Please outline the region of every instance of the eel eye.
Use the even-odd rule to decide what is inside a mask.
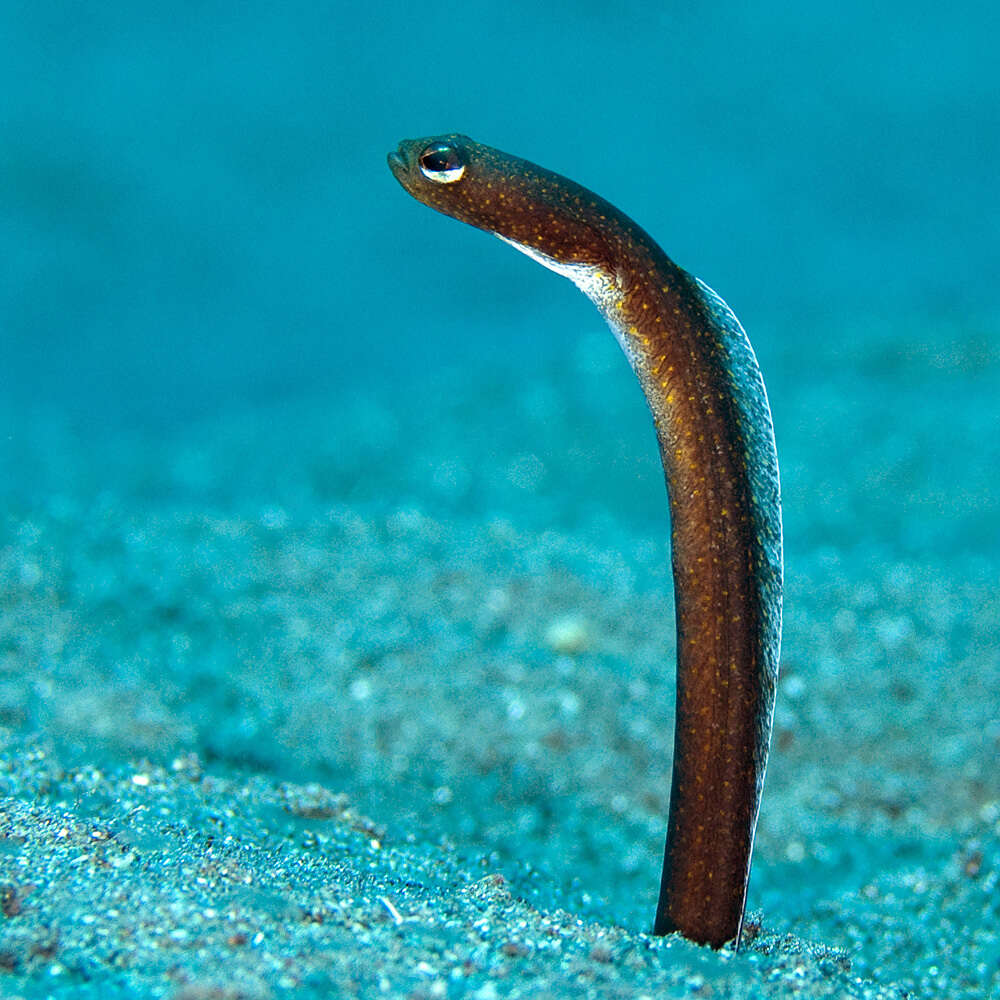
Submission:
[[[440,183],[452,183],[458,181],[463,176],[466,166],[457,149],[450,145],[443,143],[435,143],[425,148],[419,156],[419,164],[422,172],[427,178]]]

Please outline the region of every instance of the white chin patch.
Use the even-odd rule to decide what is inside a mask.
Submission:
[[[531,258],[548,269],[569,279],[591,300],[605,316],[609,317],[609,310],[618,297],[616,283],[608,273],[595,265],[562,262],[542,253],[533,247],[517,242],[499,234],[495,234],[503,241]]]

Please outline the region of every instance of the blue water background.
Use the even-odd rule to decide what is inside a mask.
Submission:
[[[153,592],[195,619],[188,513],[289,530],[289,550],[318,513],[341,505],[378,524],[391,512],[466,515],[476,526],[499,512],[528,538],[526,560],[544,555],[546,530],[579,542],[572,578],[591,583],[603,573],[591,546],[617,553],[638,573],[635,594],[670,590],[660,548],[640,566],[630,557],[651,539],[665,545],[666,510],[653,432],[633,377],[592,305],[566,283],[492,238],[429,211],[400,190],[384,162],[400,138],[457,130],[571,176],[631,214],[673,258],[717,289],[741,317],[760,356],[779,432],[791,601],[786,606],[785,676],[803,679],[799,694],[829,667],[815,652],[857,597],[862,630],[871,618],[899,641],[880,650],[867,632],[844,655],[867,683],[880,669],[970,693],[967,720],[946,699],[937,717],[975,775],[996,729],[982,692],[998,660],[989,642],[962,671],[971,636],[983,636],[973,611],[918,606],[921,582],[869,615],[865,594],[891,595],[931,565],[959,589],[969,575],[995,580],[1000,557],[1000,13],[995,5],[652,3],[647,0],[465,0],[464,4],[0,2],[0,505],[11,523],[42,510],[46,544],[74,567],[76,537],[60,524],[131,538],[149,503],[152,561],[80,562],[109,592],[120,584],[126,623],[157,621]],[[308,671],[287,714],[298,724],[262,738],[292,698],[273,686],[268,637],[221,636],[170,704],[172,724],[202,753],[311,781],[320,773],[387,822],[399,823],[399,803],[371,805],[388,757],[365,771],[367,722],[313,749]],[[876,802],[819,863],[821,879],[764,845],[751,897],[772,915],[861,884],[893,854],[900,865],[939,849],[930,838],[886,837]],[[892,738],[892,761],[872,771],[859,748],[877,747],[894,712],[900,729],[909,695],[870,691],[871,726],[821,713],[853,681],[827,677],[812,732],[857,767],[859,788],[945,776],[957,811],[971,807],[916,725]],[[143,644],[112,619],[81,683],[123,718],[120,753],[174,753],[174,729],[146,744],[129,679],[107,695],[104,664],[128,666]],[[498,841],[508,876],[525,860],[573,876],[540,819],[534,839]],[[811,775],[780,745],[770,770],[771,816]],[[942,611],[947,645],[904,662],[909,632]],[[613,918],[645,927],[650,901],[608,888]],[[495,841],[466,819],[473,781],[445,768],[475,850]],[[71,711],[51,708],[89,755],[96,737]],[[55,657],[44,669],[73,693],[73,658]],[[470,589],[501,559],[471,549]],[[134,682],[143,693],[162,684],[161,658]],[[249,554],[223,567],[237,583],[256,570]],[[322,594],[324,608],[364,606],[353,594]],[[26,716],[25,730],[45,728],[46,697]],[[410,775],[417,802],[439,780]],[[243,649],[261,664],[243,685]],[[603,844],[560,826],[570,844]],[[81,621],[104,612],[80,598]]]
[[[481,234],[430,213],[403,194],[385,167],[385,154],[402,137],[456,130],[566,173],[612,200],[655,235],[672,256],[721,291],[744,321],[763,357],[801,348],[805,367],[816,338],[863,336],[869,318],[890,319],[901,342],[920,324],[995,316],[1000,257],[996,176],[1000,153],[1000,96],[995,65],[1000,13],[986,2],[824,5],[477,0],[456,4],[370,3],[244,4],[11,3],[0,6],[0,395],[24,412],[57,409],[87,423],[165,423],[302,394],[397,394],[445,367],[477,373],[498,360],[533,365],[558,356],[601,322],[575,290]]]

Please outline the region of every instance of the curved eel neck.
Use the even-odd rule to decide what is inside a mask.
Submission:
[[[677,637],[677,696],[673,772],[663,874],[653,933],[680,932],[690,939],[717,947],[739,938],[770,735],[780,638],[782,567],[779,485],[771,418],[761,375],[745,333],[728,306],[710,289],[675,265],[643,230],[607,202],[565,178],[457,135],[404,143],[388,160],[406,190],[433,208],[494,233],[548,267],[570,278],[595,302],[613,330],[638,377],[654,419],[669,496]]]

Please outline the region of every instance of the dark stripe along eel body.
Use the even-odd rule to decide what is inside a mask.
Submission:
[[[413,197],[437,211],[494,234],[547,267],[571,279],[595,304],[608,322],[635,371],[653,415],[669,496],[677,637],[677,697],[673,773],[663,873],[653,933],[679,932],[689,939],[717,947],[740,939],[756,822],[769,746],[780,642],[782,579],[782,541],[778,469],[769,405],[755,356],[740,323],[718,295],[672,262],[646,232],[608,202],[569,179],[460,135],[403,141],[387,159],[394,176]]]

